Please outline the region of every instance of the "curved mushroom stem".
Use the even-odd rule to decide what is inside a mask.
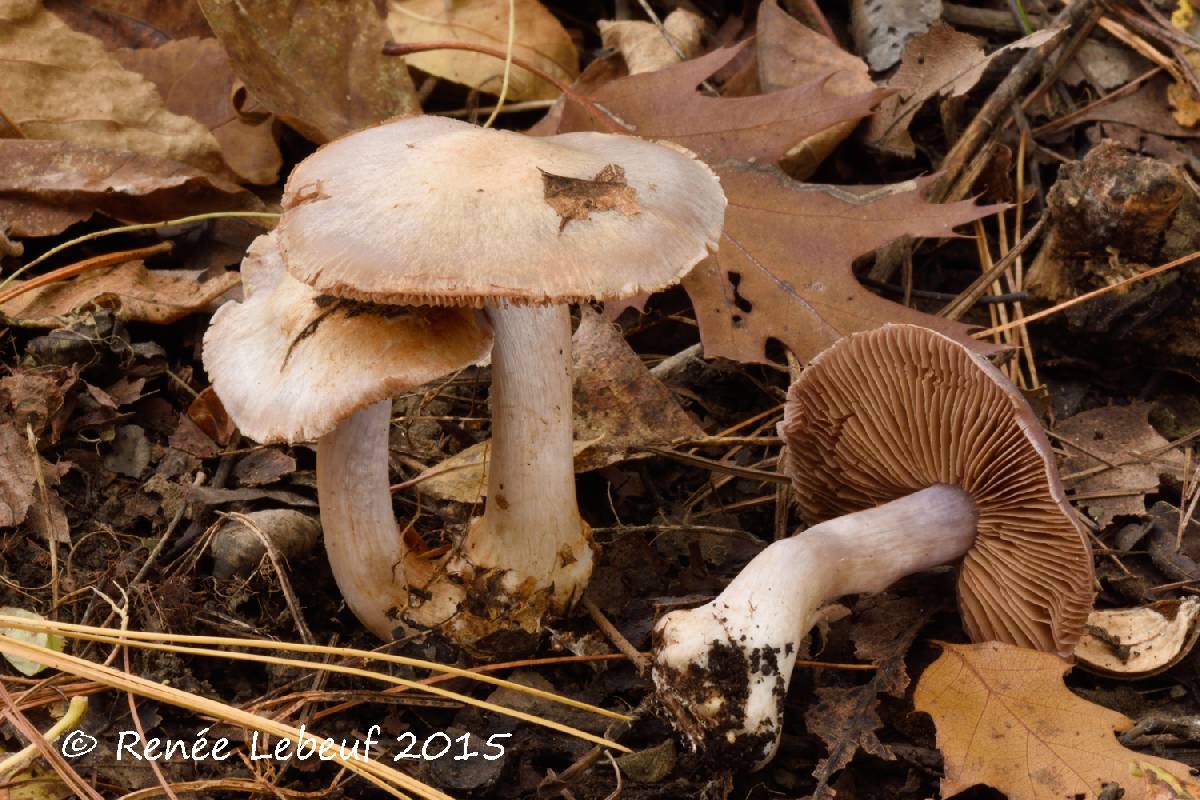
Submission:
[[[388,472],[388,449],[391,400],[377,402],[353,414],[317,443],[317,485],[325,546],[335,581],[352,611],[374,634],[389,640],[400,623],[397,611],[410,605],[408,585],[424,583],[432,572],[434,563],[408,558],[408,549],[393,514]],[[442,592],[434,600],[444,620],[458,604],[452,593]]]
[[[962,558],[975,540],[977,513],[972,499],[956,486],[936,485],[884,505],[820,523],[797,536],[773,543],[756,556],[715,600],[700,607],[668,614],[656,625],[653,675],[659,697],[694,747],[704,745],[734,760],[753,760],[759,768],[773,757],[781,731],[781,712],[798,649],[822,606],[842,595],[880,591],[902,577]]]
[[[554,613],[568,609],[582,592],[593,566],[589,530],[579,515],[575,493],[570,316],[566,305],[512,306],[488,310],[494,330],[491,395],[492,432],[487,502],[484,514],[473,522],[464,543],[463,557],[476,572],[498,570],[502,580],[488,582],[487,591],[502,591],[501,603],[522,605],[540,594]]]

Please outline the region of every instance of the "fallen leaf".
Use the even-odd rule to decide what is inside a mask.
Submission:
[[[1178,450],[1171,450],[1149,459],[1141,455],[1163,450],[1169,443],[1150,425],[1149,418],[1153,403],[1136,402],[1126,406],[1108,406],[1080,413],[1059,422],[1055,427],[1055,433],[1069,455],[1062,464],[1062,472],[1069,474],[1110,465],[1117,465],[1072,483],[1076,500],[1101,527],[1107,526],[1118,516],[1144,517],[1147,513],[1144,496],[1158,492],[1161,474],[1181,478],[1184,465],[1184,457]]]
[[[818,784],[811,795],[817,800],[834,797],[835,793],[829,785],[831,778],[849,764],[859,750],[883,760],[894,760],[895,756],[890,749],[880,741],[876,733],[884,725],[878,714],[878,701],[875,689],[870,686],[824,687],[816,690],[817,702],[809,706],[805,713],[805,721],[808,732],[817,736],[824,742],[829,754],[819,761],[813,772]]]
[[[277,180],[282,158],[273,131],[273,117],[266,113],[255,119],[244,119],[234,107],[233,98],[236,78],[223,48],[216,39],[187,38],[172,41],[157,47],[113,51],[114,58],[126,68],[142,75],[154,84],[169,111],[195,119],[210,130],[219,144],[222,156],[229,169],[246,182],[267,185]]]
[[[503,52],[507,47],[508,33],[507,3],[497,3],[492,0],[389,0],[387,24],[393,39],[402,43],[449,40],[488,45]],[[573,81],[579,74],[577,51],[571,37],[552,14],[537,0],[516,0],[513,54],[533,64],[565,83]],[[494,56],[454,50],[435,50],[406,56],[408,63],[424,72],[497,95],[500,91],[504,62]],[[511,69],[508,96],[510,100],[554,99],[560,91],[551,83],[515,65]]]
[[[1200,598],[1191,597],[1180,600],[1169,600],[1138,608],[1098,610],[1089,615],[1087,627],[1073,654],[1088,669],[1116,677],[1139,678],[1155,675],[1172,667],[1188,655],[1200,636]]]
[[[837,772],[849,764],[859,750],[886,760],[894,759],[892,751],[880,741],[876,732],[884,726],[877,710],[880,692],[903,699],[910,680],[903,661],[914,640],[935,613],[943,609],[944,604],[921,597],[901,597],[883,593],[865,597],[858,603],[856,619],[851,632],[857,658],[874,664],[876,668],[866,684],[849,687],[839,686],[822,686],[816,690],[819,701],[805,712],[806,728],[825,743],[829,755],[819,761],[812,773],[818,784],[813,793],[817,799],[833,797],[834,793],[829,784]],[[817,677],[818,682],[840,680],[839,676],[822,674]]]
[[[110,453],[104,457],[104,467],[112,472],[132,478],[139,478],[149,465],[151,454],[151,446],[141,426],[130,424],[117,427]]]
[[[1171,115],[1162,113],[1167,103],[1167,94],[1170,81],[1163,75],[1151,79],[1131,95],[1095,107],[1074,120],[1076,125],[1092,121],[1113,122],[1132,126],[1144,132],[1175,138],[1191,138],[1200,137],[1200,128],[1189,128],[1181,126]]]
[[[44,439],[49,427],[48,441],[52,444],[57,441],[57,429],[68,411],[67,392],[78,380],[78,366],[65,368],[17,368],[0,380],[0,411],[22,431],[29,425],[39,439]]]
[[[121,66],[96,38],[74,31],[35,0],[0,0],[0,63],[5,64],[0,76],[0,109],[27,139],[53,139],[134,152],[177,161],[216,175],[225,170],[218,143],[210,131],[191,118],[167,112],[152,82]]]
[[[68,142],[0,139],[0,162],[6,167],[0,171],[0,224],[8,223],[9,235],[23,237],[54,235],[98,212],[124,222],[147,222],[180,217],[199,212],[262,209],[262,203],[253,195],[230,183],[178,162],[117,150],[105,149]]]
[[[953,227],[993,213],[994,207],[975,207],[970,201],[936,206],[921,197],[922,181],[889,187],[852,189],[798,183],[773,166],[798,142],[833,125],[864,116],[883,93],[838,97],[816,82],[766,95],[720,99],[699,94],[694,87],[736,56],[741,48],[728,48],[663,70],[612,80],[586,93],[591,101],[640,137],[670,140],[687,147],[713,166],[720,178],[728,200],[720,252],[694,269],[682,282],[695,308],[706,356],[765,363],[768,340],[777,338],[804,362],[846,334],[894,322],[907,322],[933,328],[982,353],[995,352],[996,346],[969,337],[967,326],[918,312],[870,293],[853,277],[852,261],[901,236],[949,236]],[[561,130],[598,130],[600,122],[575,101],[564,103]]]
[[[1037,47],[1061,32],[1057,29],[1044,29],[985,55],[982,41],[939,22],[906,46],[900,68],[885,85],[897,93],[884,101],[870,121],[865,136],[868,141],[885,152],[910,157],[915,156],[915,146],[907,129],[915,115],[927,101],[936,96],[955,97],[964,95],[975,86],[995,59],[1013,50]]]
[[[206,435],[222,447],[228,445],[237,431],[236,427],[215,391],[210,385],[197,395],[188,408],[186,414]]]
[[[0,424],[0,528],[13,527],[23,523],[34,500],[35,483],[36,479],[27,438],[11,423]]]
[[[582,307],[580,325],[573,336],[574,404],[574,465],[577,472],[591,471],[621,461],[639,449],[652,444],[663,444],[674,439],[702,437],[705,433],[678,404],[668,389],[649,372],[615,326],[587,307]],[[488,440],[472,446],[430,468],[416,479],[421,492],[437,498],[472,504],[486,496]]]
[[[994,213],[996,206],[977,206],[969,201],[938,205],[927,202],[921,194],[926,180],[863,191],[840,187],[796,182],[774,168],[732,164],[717,170],[729,203],[719,252],[695,268],[683,281],[695,309],[706,357],[725,357],[746,362],[767,362],[766,348],[770,338],[782,342],[803,363],[846,335],[892,323],[908,323],[934,329],[984,355],[998,348],[969,336],[969,326],[920,312],[877,296],[858,283],[852,270],[853,261],[902,236],[951,236],[954,227]]]
[[[272,483],[296,471],[297,464],[295,459],[278,448],[266,448],[249,453],[238,461],[233,470],[233,476],[239,485],[245,487],[256,487]]]
[[[648,139],[668,139],[691,150],[712,166],[729,159],[774,164],[799,142],[837,123],[864,118],[886,94],[881,90],[845,98],[832,93],[818,81],[766,95],[725,98],[708,96],[697,92],[696,87],[734,59],[745,45],[739,45],[653,72],[616,79],[583,93],[629,132]],[[606,130],[591,113],[575,102],[565,103],[559,131]]]
[[[11,628],[0,627],[0,634],[23,643],[62,652],[65,646],[65,640],[60,636],[43,632],[34,632]],[[22,657],[10,655],[5,652],[4,657],[18,672],[28,677],[35,675],[47,668],[46,666]],[[0,607],[0,615],[45,622],[45,618],[38,614],[21,608],[11,607]]]
[[[1200,790],[1184,764],[1138,753],[1120,745],[1114,734],[1130,727],[1133,721],[1118,713],[1089,702],[1071,693],[1061,679],[1071,665],[1054,655],[992,642],[975,645],[942,644],[944,653],[922,675],[913,697],[916,709],[932,715],[946,766],[940,792],[946,798],[977,784],[986,784],[1005,794],[1009,800],[1059,800],[1072,797],[1097,797],[1105,783],[1117,783],[1125,789],[1124,800],[1153,800],[1146,782],[1134,780],[1133,768],[1139,761],[1163,770],[1195,796]]]
[[[120,320],[167,324],[207,308],[238,284],[240,279],[237,272],[224,272],[205,280],[202,272],[193,270],[148,270],[141,261],[133,261],[104,270],[93,271],[31,291],[0,305],[0,311],[12,318],[43,327],[55,327],[61,323],[61,317],[94,307],[110,308]]]
[[[925,32],[942,14],[942,0],[854,0],[851,4],[851,29],[857,50],[875,71],[883,71],[893,66],[899,61],[907,43],[915,36]]]
[[[603,46],[617,50],[625,61],[629,75],[653,71],[681,62],[680,53],[686,58],[691,58],[698,54],[705,25],[703,17],[681,8],[673,11],[663,20],[662,30],[655,23],[638,20],[600,20],[598,24]]]
[[[197,0],[215,33],[224,45],[234,68],[251,92],[271,111],[312,141],[320,143],[391,117],[421,113],[404,60],[381,54],[388,35],[374,0]]]
[[[765,94],[824,79],[823,87],[832,94],[848,97],[870,93],[877,88],[870,78],[867,64],[856,56],[844,50],[835,42],[806,26],[780,8],[777,0],[766,0],[759,7],[757,26],[757,61],[759,85]],[[792,177],[802,179],[813,173],[834,148],[844,140],[857,127],[859,120],[855,117],[834,124],[794,145],[785,157],[781,166]]]
[[[45,7],[65,20],[72,28],[99,38],[111,47],[155,47],[169,40],[191,37],[209,37],[213,34],[198,4],[189,0],[166,2],[162,0],[45,0]]]

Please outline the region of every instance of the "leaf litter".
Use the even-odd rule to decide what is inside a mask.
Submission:
[[[1196,134],[1171,116],[1166,83],[1129,72],[1088,73],[1098,47],[1124,54],[1131,45],[1099,25],[1051,91],[1002,116],[983,152],[964,166],[941,161],[989,91],[1035,53],[1077,46],[1044,15],[1026,40],[974,9],[953,8],[890,32],[884,7],[768,0],[749,10],[719,2],[692,16],[601,18],[562,3],[518,0],[514,55],[551,79],[515,66],[503,126],[551,131],[612,130],[687,146],[716,171],[731,202],[720,249],[676,290],[655,296],[616,326],[581,308],[576,341],[576,456],[581,503],[601,555],[589,595],[611,630],[580,614],[553,625],[536,656],[597,658],[624,645],[646,649],[654,614],[717,593],[768,540],[792,532],[785,488],[761,479],[775,470],[777,406],[789,375],[842,335],[896,321],[931,326],[995,358],[1055,410],[1061,472],[1096,534],[1099,605],[1077,657],[1089,676],[1045,655],[948,643],[935,662],[930,640],[962,638],[941,575],[851,603],[824,626],[816,659],[874,666],[869,673],[820,669],[794,684],[781,754],[766,772],[723,774],[675,743],[667,724],[646,714],[620,736],[634,750],[613,773],[601,755],[520,724],[511,757],[472,771],[444,763],[423,771],[428,782],[490,800],[564,790],[579,798],[625,797],[748,797],[763,789],[786,796],[934,796],[982,782],[1016,798],[1123,791],[1129,799],[1198,797],[1188,723],[1200,717],[1194,694],[1199,497],[1193,389],[1180,375],[1199,374],[1187,316],[1188,271],[1108,300],[1140,326],[1111,332],[1088,317],[1088,347],[1050,325],[1033,327],[1031,354],[1047,383],[1014,371],[1003,345],[971,335],[990,313],[976,306],[955,322],[935,313],[986,266],[964,233],[985,235],[1000,257],[1041,214],[1059,219],[1069,186],[1041,193],[1109,136],[1156,165],[1100,167],[1116,188],[1092,195],[1120,209],[1170,206],[1161,236],[1097,237],[1085,253],[1063,247],[1062,224],[1024,260],[1052,259],[1085,283],[1186,255],[1193,246],[1188,178],[1170,173],[1178,198],[1154,195],[1158,159],[1186,165]],[[135,629],[259,635],[286,642],[309,625],[319,637],[374,647],[344,607],[314,543],[315,481],[311,446],[262,447],[240,436],[208,386],[197,357],[208,310],[239,288],[235,265],[252,235],[212,219],[78,243],[75,260],[170,241],[172,252],[56,279],[4,303],[0,379],[0,601],[62,619],[117,622],[92,587],[121,602]],[[498,90],[507,35],[507,3],[417,1],[289,4],[123,0],[0,0],[0,58],[22,62],[0,78],[0,278],[67,238],[117,222],[150,223],[208,212],[269,209],[291,166],[317,144],[397,114],[444,112],[472,118]],[[453,543],[485,498],[488,371],[473,368],[395,399],[391,449],[397,520],[431,551]],[[299,722],[315,714],[360,729],[382,719],[388,735],[444,729],[476,735],[495,720],[332,679],[308,694],[293,671],[214,670],[188,657],[144,652],[131,659],[138,674],[238,703],[292,702]],[[623,663],[555,664],[533,660],[520,679],[609,707],[631,708],[647,699],[647,681]],[[571,227],[599,214],[637,214],[637,202],[617,173],[547,177],[547,199]],[[226,512],[286,518],[282,563],[267,559],[260,539],[213,545]],[[1065,282],[1054,299],[1038,295],[1019,264],[980,301],[1005,313],[1076,297],[1083,288]],[[878,248],[922,236],[893,282],[859,280]],[[437,49],[399,59],[381,54],[385,40],[462,39],[500,55]],[[334,775],[307,767],[258,778],[286,790],[324,791]],[[138,701],[151,734],[192,722],[178,710]],[[98,758],[86,766],[127,791],[156,782]],[[1154,736],[1153,755],[1128,749],[1113,736],[1134,719]],[[994,196],[1020,211],[973,200],[985,164],[1005,173]],[[1137,33],[1171,54],[1178,43],[1148,11]],[[411,655],[455,659],[442,643],[430,638],[397,645]],[[958,186],[945,204],[925,197],[940,165]],[[195,774],[164,763],[164,779],[180,788]],[[1172,353],[1150,375],[1136,368],[1163,347]],[[31,714],[50,725],[49,702],[34,698]],[[208,772],[215,787],[234,790],[228,774]],[[540,114],[577,75],[570,95]],[[59,255],[38,274],[71,263]],[[1169,344],[1151,337],[1168,324]]]

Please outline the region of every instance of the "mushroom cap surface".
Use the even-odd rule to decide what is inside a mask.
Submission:
[[[890,325],[844,338],[816,357],[791,386],[780,431],[786,443],[779,463],[795,487],[801,517],[810,524],[876,506],[939,483],[959,486],[971,496],[978,513],[977,536],[958,573],[958,601],[965,627],[974,641],[994,640],[1070,656],[1091,611],[1093,570],[1090,546],[1074,517],[1057,476],[1052,449],[1036,417],[1017,389],[990,363],[938,332],[917,326]]]
[[[391,121],[343,137],[323,146],[297,166],[287,182],[279,231],[281,248],[290,274],[324,293],[381,303],[482,306],[509,303],[543,304],[624,298],[674,285],[716,246],[723,221],[725,198],[715,174],[691,153],[675,145],[606,133],[572,133],[540,138],[479,127],[447,118],[420,116]]]
[[[362,407],[436,379],[485,358],[491,348],[491,330],[478,312],[468,309],[377,306],[322,294],[286,274],[273,231],[254,240],[241,264],[246,301],[225,303],[214,315],[204,338],[203,362],[218,396],[241,432],[262,443],[313,440],[331,431],[338,423]]]

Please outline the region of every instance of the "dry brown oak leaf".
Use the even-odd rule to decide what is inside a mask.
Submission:
[[[1125,791],[1123,800],[1155,800],[1148,778],[1134,774],[1134,766],[1154,767],[1177,780],[1192,798],[1200,797],[1200,786],[1184,764],[1127,750],[1114,736],[1133,724],[1126,716],[1086,701],[1070,692],[1061,679],[1071,665],[1054,655],[993,642],[976,645],[943,644],[944,652],[922,675],[913,697],[916,708],[931,715],[937,728],[937,743],[944,757],[945,770],[940,794],[947,798],[980,783],[1004,793],[1009,800],[1061,800],[1065,798],[1097,798],[1105,784],[1118,783]]]
[[[695,87],[739,54],[735,46],[658,71],[612,80],[585,95],[601,114],[608,113],[618,126],[647,139],[672,141],[692,150],[716,170],[729,201],[719,253],[698,266],[682,283],[694,304],[706,356],[765,363],[768,340],[777,338],[804,362],[843,336],[889,323],[909,323],[935,329],[983,354],[994,352],[995,346],[970,338],[968,326],[918,312],[872,294],[853,277],[852,261],[902,236],[949,236],[954,227],[991,214],[996,208],[976,206],[970,201],[940,205],[926,203],[921,194],[922,182],[867,190],[798,183],[774,166],[795,144],[844,120],[862,119],[884,94],[878,91],[847,97],[830,92],[818,81],[765,95],[728,98],[702,96]],[[573,100],[565,105],[558,130],[607,130],[594,113]]]

